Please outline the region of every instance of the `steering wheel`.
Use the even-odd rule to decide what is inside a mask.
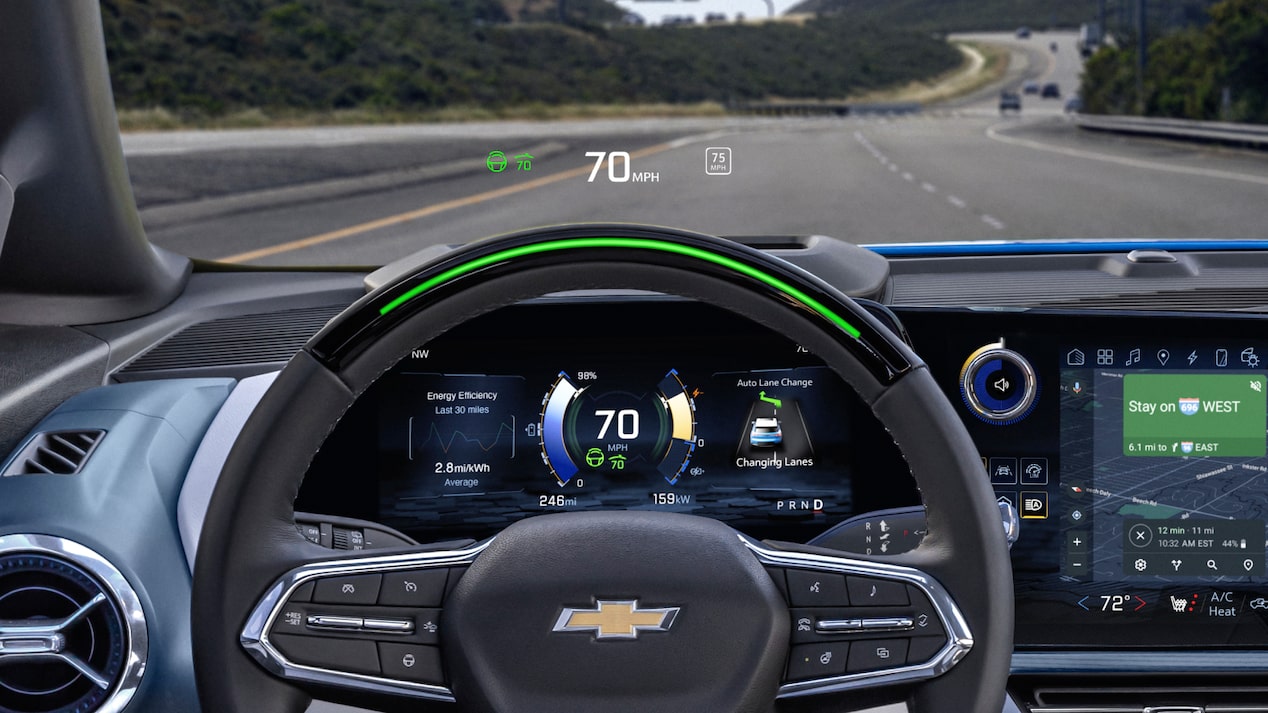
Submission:
[[[203,710],[227,713],[302,711],[313,696],[371,707],[397,708],[435,701],[433,708],[472,711],[684,711],[850,710],[889,701],[906,701],[912,711],[1000,712],[1012,648],[1012,574],[994,498],[971,439],[926,367],[908,347],[839,290],[785,261],[721,238],[659,228],[625,225],[579,225],[532,231],[468,245],[369,293],[326,326],[281,372],[238,436],[210,502],[197,556],[192,609],[195,668]],[[358,395],[412,350],[468,319],[526,299],[564,290],[629,288],[655,291],[710,303],[776,329],[823,360],[855,390],[893,437],[922,493],[929,529],[918,548],[902,555],[869,557],[790,543],[756,542],[718,521],[682,514],[642,512],[564,513],[521,519],[488,541],[385,551],[333,552],[305,540],[294,524],[293,502],[313,454]]]

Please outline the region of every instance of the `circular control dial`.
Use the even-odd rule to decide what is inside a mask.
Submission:
[[[960,389],[964,402],[974,414],[986,422],[998,425],[1004,425],[1018,421],[1027,416],[1034,406],[1038,390],[1038,384],[1033,367],[1023,356],[1016,352],[1005,348],[1002,341],[981,347],[972,353],[966,361],[960,373]]]

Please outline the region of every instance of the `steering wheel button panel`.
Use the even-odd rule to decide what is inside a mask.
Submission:
[[[843,675],[845,671],[851,645],[846,642],[836,642],[833,643],[807,644],[795,646],[791,649],[787,669],[786,678],[791,681],[801,681]]]
[[[872,578],[850,576],[848,580],[848,591],[851,605],[860,606],[904,606],[908,605],[907,589],[903,583]]]
[[[797,606],[828,607],[849,605],[850,601],[847,594],[845,577],[835,574],[813,571],[791,569],[787,571],[788,592],[792,605]]]
[[[750,542],[759,559],[778,581],[776,564],[786,567],[790,608],[790,653],[780,698],[848,690],[885,683],[934,677],[946,671],[967,653],[973,641],[957,608],[939,584],[917,570],[872,562],[773,550]],[[848,606],[804,607],[796,605],[797,583],[818,581],[822,585],[828,575],[840,575],[845,581]],[[845,671],[833,674],[826,673],[829,665],[840,666],[844,655]],[[820,663],[812,654],[824,658]]]
[[[381,589],[378,596],[378,603],[383,606],[440,607],[445,590],[448,573],[446,569],[433,569],[389,573],[384,575]]]
[[[382,581],[382,576],[378,574],[328,578],[318,581],[313,597],[313,602],[332,604],[374,604],[378,597]]]
[[[454,701],[452,694],[445,686],[439,645],[442,609],[435,607],[384,605],[388,602],[439,601],[454,585],[478,553],[488,546],[487,542],[465,550],[440,551],[316,563],[299,568],[274,585],[248,621],[241,638],[242,645],[266,668],[292,680],[442,701]],[[320,592],[341,594],[344,583],[356,586],[368,583],[367,591],[373,591],[379,604],[326,604],[321,601]],[[359,619],[359,628],[328,629],[319,624]],[[328,657],[328,648],[348,647],[348,656]],[[317,648],[302,645],[308,640],[318,640]],[[373,671],[366,662],[373,658]]]

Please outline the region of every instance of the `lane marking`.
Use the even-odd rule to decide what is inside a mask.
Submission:
[[[585,166],[559,172],[514,185],[443,202],[292,241],[217,258],[217,261],[239,263],[246,262],[331,242],[420,219],[459,208],[468,207],[516,194],[537,189],[579,176],[587,175],[594,168],[593,163]],[[707,135],[699,137],[689,137],[648,147],[630,153],[630,159],[646,157],[681,147],[685,139],[697,140],[711,137]]]
[[[967,205],[965,201],[953,195],[948,195],[947,200],[949,203],[957,208],[962,209]]]
[[[902,175],[905,181],[914,182],[914,175],[909,172],[904,172]]]
[[[937,193],[937,188],[932,184],[928,182],[922,182],[921,186],[926,192],[933,193]]]
[[[997,230],[1003,230],[1005,227],[1004,223],[989,215],[983,214],[981,217],[982,222]]]
[[[1206,177],[1268,186],[1268,177],[1220,170],[1189,167],[1142,160],[1042,143],[1037,141],[1008,136],[997,130],[1006,123],[998,123],[987,128],[985,134],[988,138],[1003,143],[1067,156],[1116,164],[1145,170]]]

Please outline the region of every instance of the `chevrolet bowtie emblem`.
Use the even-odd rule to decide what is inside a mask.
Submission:
[[[552,631],[557,632],[593,632],[597,639],[636,639],[641,631],[668,631],[680,611],[679,607],[640,609],[637,600],[607,601],[598,600],[597,608],[589,609],[564,608]]]

